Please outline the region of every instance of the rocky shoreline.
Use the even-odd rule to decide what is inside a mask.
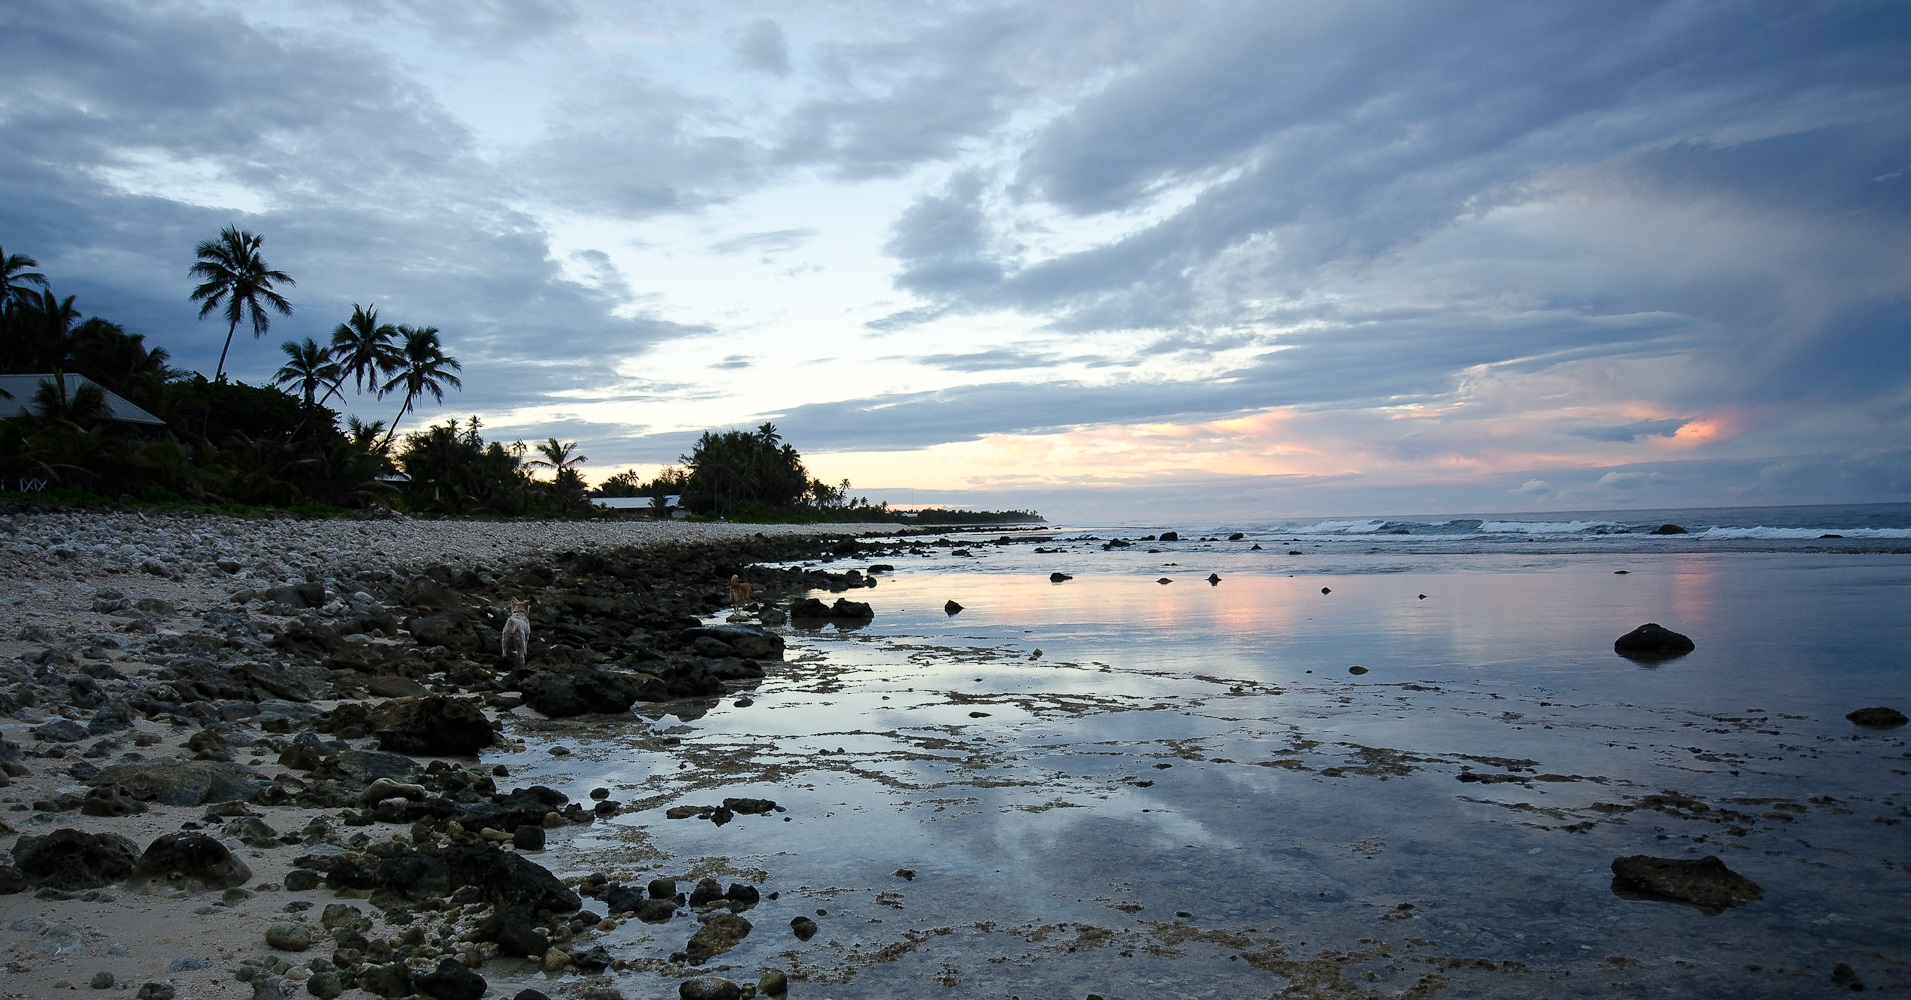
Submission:
[[[537,861],[547,832],[617,814],[607,790],[582,803],[544,786],[518,786],[504,765],[478,765],[479,751],[512,744],[511,719],[623,713],[636,703],[714,696],[750,686],[782,657],[779,597],[876,585],[860,570],[774,568],[766,564],[872,558],[886,548],[854,537],[894,526],[764,526],[623,522],[298,521],[84,512],[0,514],[0,575],[11,622],[0,639],[0,908],[6,964],[0,996],[40,996],[85,986],[155,1000],[178,998],[540,996],[486,986],[501,961],[519,979],[543,970],[551,996],[621,997],[608,969],[673,965],[685,976],[747,935],[755,886],[657,879],[632,887],[595,875],[561,881]],[[591,938],[630,919],[685,923],[683,948],[668,955],[613,956]],[[501,615],[516,598],[531,602],[532,640],[523,665],[499,655]],[[683,996],[724,997],[781,991],[774,969],[755,984],[686,977]],[[743,574],[766,600],[732,623],[705,620],[727,606],[730,575]],[[797,614],[862,619],[867,605],[798,603]],[[772,811],[775,803],[739,799],[712,812]]]

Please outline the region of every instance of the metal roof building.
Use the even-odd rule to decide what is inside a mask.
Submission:
[[[39,374],[0,374],[0,414],[0,418],[11,418],[32,415],[40,415],[33,405],[34,397],[43,383],[54,381],[56,376],[51,373]],[[115,393],[106,390],[82,375],[67,373],[64,377],[67,399],[70,403],[82,386],[93,385],[101,389],[104,395],[107,419],[121,422],[163,427],[165,421],[151,414]]]

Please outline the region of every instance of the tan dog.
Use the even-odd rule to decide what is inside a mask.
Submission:
[[[752,600],[752,586],[750,582],[741,580],[739,575],[733,575],[730,580],[730,599],[732,607],[739,610]]]
[[[522,666],[526,659],[531,629],[528,614],[529,602],[521,599],[512,601],[512,609],[501,630],[501,655],[516,665]]]

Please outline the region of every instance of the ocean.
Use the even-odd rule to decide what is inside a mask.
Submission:
[[[551,852],[568,874],[711,876],[761,887],[750,936],[709,966],[742,982],[784,968],[805,997],[1648,996],[1798,996],[1833,992],[1839,966],[1872,988],[1911,988],[1911,754],[1904,729],[1865,729],[1844,716],[1863,706],[1911,707],[1911,504],[1519,515],[1277,519],[1241,524],[1050,525],[921,536],[850,596],[875,610],[866,626],[787,627],[788,659],[745,697],[645,706],[625,723],[520,723],[512,774],[582,796],[599,785],[636,808],[577,833]],[[1611,863],[1635,855],[1688,860],[1714,856],[1761,888],[1759,900],[1714,912],[1623,891]],[[1612,641],[1647,621],[1690,635],[1697,648],[1675,659],[1641,662],[1616,655]],[[775,799],[782,812],[715,823],[664,818],[667,808],[740,796]],[[681,950],[682,928],[631,923],[609,935],[614,954]],[[629,977],[627,995],[663,995],[682,968],[656,965]],[[821,927],[807,942],[789,932],[798,915]],[[859,557],[822,568],[871,570]]]

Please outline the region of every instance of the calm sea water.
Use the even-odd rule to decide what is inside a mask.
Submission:
[[[1527,517],[1322,519],[1231,525],[1047,526],[1038,532],[931,535],[863,592],[877,616],[863,628],[786,629],[792,657],[741,706],[734,700],[658,707],[624,724],[528,725],[513,771],[581,795],[598,784],[645,807],[572,835],[552,853],[568,870],[627,874],[741,873],[779,895],[746,914],[760,928],[717,964],[742,980],[769,966],[798,972],[802,996],[1397,996],[1796,996],[1834,993],[1830,970],[1846,962],[1873,988],[1911,988],[1911,753],[1904,730],[1861,730],[1843,717],[1855,707],[1911,703],[1911,504]],[[1613,893],[1610,861],[1631,854],[1694,858],[1714,853],[1765,889],[1761,901],[1718,914]],[[1652,665],[1615,656],[1612,639],[1649,620],[1692,635],[1696,652]],[[662,818],[667,806],[740,795],[775,798],[787,812],[716,825]],[[681,949],[688,924],[618,930],[611,950],[638,956]],[[628,995],[669,995],[669,974],[631,974]],[[792,916],[811,915],[824,931],[805,944],[786,930]],[[554,760],[542,749],[556,739],[577,752]],[[1687,535],[1643,534],[1667,522]]]

